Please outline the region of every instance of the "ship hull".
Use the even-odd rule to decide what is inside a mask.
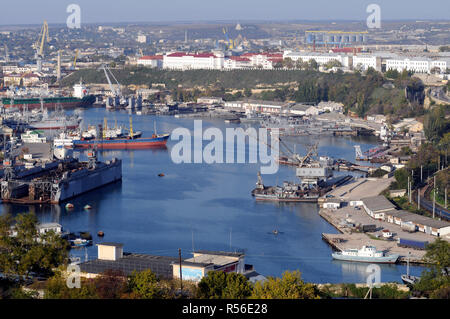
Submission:
[[[165,136],[153,138],[120,139],[102,140],[90,139],[92,140],[86,140],[74,141],[74,148],[87,148],[96,147],[99,149],[135,149],[158,148],[164,147],[166,146],[169,135],[165,135]]]
[[[316,203],[318,202],[318,198],[282,198],[260,195],[255,195],[255,200],[258,201],[263,201],[282,202],[303,202]]]
[[[399,255],[392,255],[381,257],[371,257],[351,256],[343,255],[339,253],[333,253],[332,255],[333,259],[343,261],[355,262],[368,263],[392,264],[396,263],[399,257]]]
[[[61,107],[61,108],[68,109],[82,107],[87,107],[92,105],[95,101],[95,97],[91,96],[88,96],[82,99],[66,97],[44,98],[43,101],[43,108],[53,109]],[[12,100],[8,98],[4,98],[2,101],[4,108],[17,108],[21,110],[25,108],[25,107],[30,110],[35,109],[41,109],[41,103],[40,99],[36,98],[24,99],[18,99]]]

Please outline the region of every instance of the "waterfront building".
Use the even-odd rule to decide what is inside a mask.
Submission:
[[[378,219],[383,220],[386,212],[396,209],[394,205],[388,200],[383,196],[376,196],[374,197],[363,198],[362,200],[364,209],[368,215],[375,219]]]
[[[398,225],[409,224],[415,225],[416,229],[421,232],[438,237],[443,236],[450,234],[450,223],[441,220],[437,220],[432,218],[402,210],[393,210],[385,213],[385,221],[394,224]]]
[[[167,279],[180,278],[180,261],[179,257],[175,257],[130,253],[123,252],[123,244],[106,242],[98,244],[98,259],[87,261],[79,265],[83,277],[94,278],[108,270],[113,270],[120,271],[126,276],[130,276],[134,271],[141,272],[139,271],[151,270],[157,277]],[[193,251],[193,258],[181,259],[182,276],[183,280],[198,282],[210,271],[222,271],[228,273],[234,272],[247,276],[247,278],[255,280],[261,280],[261,275],[254,271],[253,266],[245,264],[245,254],[238,252],[226,252],[204,251]]]
[[[183,271],[181,271],[183,280],[190,280],[196,282],[200,281],[209,271],[222,271],[226,273],[236,272],[234,273],[244,274],[246,271],[246,266],[244,260],[245,255],[243,253],[227,252],[199,251],[193,252],[193,257],[182,261],[181,266]],[[180,278],[180,269],[179,263],[175,262],[173,264],[173,278]]]
[[[210,105],[215,104],[223,104],[224,102],[222,98],[223,97],[201,97],[197,99],[197,103],[200,104],[206,104]]]

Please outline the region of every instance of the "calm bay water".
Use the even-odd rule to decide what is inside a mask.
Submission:
[[[305,280],[318,283],[365,282],[367,265],[334,261],[330,258],[332,250],[321,238],[322,233],[338,233],[335,229],[318,215],[318,205],[311,204],[256,203],[250,192],[255,186],[259,164],[174,164],[169,153],[176,142],[168,140],[167,149],[159,149],[124,151],[100,151],[100,160],[106,160],[115,157],[123,159],[123,179],[121,183],[110,185],[71,200],[76,208],[68,213],[63,206],[36,206],[0,205],[0,213],[10,212],[16,214],[21,212],[34,211],[42,222],[58,222],[67,230],[92,232],[95,244],[102,241],[123,242],[125,251],[131,252],[177,256],[178,248],[182,249],[184,257],[190,257],[192,249],[223,250],[243,250],[246,254],[246,263],[254,264],[255,270],[264,275],[280,276],[285,270],[300,270]],[[375,138],[352,138],[320,137],[319,155],[354,160],[354,145],[360,145],[364,151],[378,144]],[[152,134],[154,121],[157,121],[158,132],[170,132],[179,126],[193,131],[193,119],[178,119],[171,117],[139,116],[133,115],[133,129],[144,131],[144,137]],[[111,126],[115,122],[128,126],[130,116],[125,112],[109,112],[103,109],[90,109],[83,112],[84,124],[101,124],[106,116]],[[272,185],[295,180],[295,169],[281,166],[278,174],[262,176],[266,185]],[[400,281],[400,275],[406,272],[406,265],[383,265],[381,281]],[[301,153],[305,151],[305,145],[313,143],[317,139],[306,137],[285,139]],[[217,127],[224,131],[226,127],[238,127],[219,120],[203,121],[203,127]],[[88,259],[97,258],[97,249],[95,245],[87,249]],[[419,275],[424,268],[413,266],[410,274]],[[85,249],[72,251],[73,255],[85,257]],[[104,240],[97,238],[96,233],[101,230],[105,232]],[[82,209],[88,203],[93,209],[87,212]],[[276,228],[282,233],[277,236],[270,234]],[[158,173],[165,173],[165,178],[158,177]]]

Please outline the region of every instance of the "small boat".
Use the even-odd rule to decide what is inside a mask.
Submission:
[[[92,209],[93,208],[89,205],[86,205],[84,208],[84,210],[88,210],[87,211]]]
[[[79,238],[76,239],[71,241],[72,242],[72,246],[77,247],[85,247],[89,245],[90,244],[90,240]]]
[[[98,237],[104,237],[104,235],[105,235],[103,231],[100,231],[97,233]]]
[[[158,174],[159,177],[164,177],[166,175],[163,173]]]
[[[74,205],[70,203],[69,203],[67,204],[66,204],[65,208],[68,210],[74,209]]]

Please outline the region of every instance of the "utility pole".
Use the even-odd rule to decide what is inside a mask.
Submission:
[[[445,209],[447,209],[447,186],[445,189]]]
[[[433,194],[434,192],[433,201],[433,219],[435,218],[435,214],[436,198],[436,176],[434,176],[434,190]]]
[[[179,261],[180,277],[180,291],[182,295],[183,286],[182,279],[182,264],[181,253],[181,249],[178,250],[179,254]]]
[[[407,189],[409,201],[411,203],[410,188],[410,178],[408,175],[408,180]]]
[[[418,188],[417,192],[418,190],[418,210],[420,210],[420,188]]]
[[[421,184],[423,181],[423,165],[421,165]]]

